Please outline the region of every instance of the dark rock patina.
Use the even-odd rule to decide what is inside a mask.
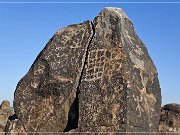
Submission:
[[[159,127],[161,132],[174,132],[174,135],[176,135],[180,134],[180,104],[178,104],[172,103],[174,104],[170,104],[164,105],[161,109],[160,125],[160,127]]]
[[[161,98],[159,83],[155,66],[152,61],[143,42],[139,39],[134,30],[132,23],[125,13],[119,8],[105,8],[94,20],[94,25],[89,21],[76,25],[72,25],[58,31],[49,42],[39,55],[26,75],[20,81],[15,92],[14,109],[25,131],[30,132],[106,132],[155,132],[159,131],[159,125]]]
[[[139,39],[134,30],[132,23],[125,13],[120,8],[105,8],[94,20],[95,35],[89,47],[85,68],[79,90],[79,125],[80,131],[94,131],[101,132],[103,131],[110,132],[158,132],[161,97],[159,83],[155,66],[152,61],[143,42]]]
[[[14,109],[16,114],[23,124],[27,132],[44,131],[63,132],[66,127],[68,120],[68,116],[71,106],[74,101],[76,96],[76,92],[79,82],[85,59],[84,59],[87,52],[87,48],[92,37],[93,31],[92,33],[91,21],[87,21],[81,24],[73,25],[64,28],[58,31],[48,43],[39,55],[33,64],[29,71],[20,81],[15,92]]]

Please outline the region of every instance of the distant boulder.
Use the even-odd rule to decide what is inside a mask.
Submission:
[[[160,125],[160,131],[163,132],[174,132],[174,134],[178,134],[176,135],[180,134],[180,104],[179,104],[171,103],[173,104],[168,104],[163,106],[161,109]]]
[[[4,132],[5,128],[8,118],[11,114],[10,107],[10,102],[7,100],[5,100],[1,103],[0,108],[0,132]]]
[[[8,100],[4,100],[1,104],[0,109],[3,110],[8,110],[9,112],[10,108],[10,102]]]

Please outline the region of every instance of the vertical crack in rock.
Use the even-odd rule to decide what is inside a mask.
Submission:
[[[84,66],[87,53],[88,46],[93,34],[92,26],[89,20],[79,24],[70,25],[64,28],[57,31],[55,35],[51,39],[41,53],[40,53],[28,72],[21,80],[18,84],[15,93],[14,104],[15,112],[26,128],[26,132],[44,132],[42,131],[51,132],[62,132],[72,128],[76,127],[78,119],[78,115],[76,115],[78,112],[78,103],[76,98],[76,94]],[[75,117],[73,124],[68,127],[68,118],[70,122],[72,116],[71,112],[75,112],[73,114]]]
[[[67,132],[73,129],[74,129],[78,128],[79,114],[79,101],[78,97],[79,93],[79,87],[81,83],[84,69],[85,69],[85,66],[87,62],[89,47],[92,41],[95,34],[95,30],[93,22],[91,22],[92,34],[92,36],[85,51],[84,58],[82,61],[82,68],[80,73],[80,77],[78,78],[79,80],[77,81],[79,81],[77,85],[76,92],[76,96],[70,108],[68,115],[68,122],[65,129],[64,128],[64,132]]]

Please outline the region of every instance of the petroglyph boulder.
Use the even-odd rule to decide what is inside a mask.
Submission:
[[[180,134],[180,104],[166,104],[168,105],[164,105],[161,110],[160,125],[160,131],[163,132],[175,132],[173,133],[177,135]]]
[[[89,21],[79,24],[66,27],[58,31],[48,43],[39,55],[31,67],[29,71],[20,81],[15,92],[14,107],[15,112],[18,118],[27,132],[70,132],[74,131],[79,132],[104,132],[102,131],[111,132],[146,132],[153,131],[155,132],[159,130],[159,120],[161,101],[161,97],[159,83],[155,66],[152,61],[143,42],[139,39],[134,30],[132,23],[125,13],[120,8],[104,8],[100,14],[94,20],[94,24]]]
[[[0,132],[4,132],[6,123],[7,123],[8,118],[10,115],[11,114],[10,109],[10,102],[7,100],[5,100],[1,103],[0,108]]]

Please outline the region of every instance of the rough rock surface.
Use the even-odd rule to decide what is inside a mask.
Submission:
[[[87,48],[92,37],[93,33],[90,20],[81,24],[73,25],[64,28],[58,31],[48,43],[39,55],[33,64],[29,71],[19,82],[15,92],[14,107],[15,113],[24,125],[26,131],[31,132],[40,131],[46,131],[61,132],[65,130],[68,120],[68,116],[71,105],[75,102],[76,92],[79,82],[85,59],[85,56],[87,52]]]
[[[22,135],[20,134],[25,135],[27,134],[23,126],[22,122],[18,119],[16,115],[15,114],[11,116],[8,118],[8,119],[5,129],[6,135]]]
[[[79,90],[79,125],[80,131],[96,131],[100,132],[104,131],[119,132],[123,131],[134,132],[158,132],[161,98],[160,89],[156,69],[149,55],[145,46],[135,33],[132,23],[125,13],[120,8],[106,8],[95,18],[94,23],[95,35],[88,49],[88,59],[87,57],[85,68]]]
[[[72,130],[78,132],[139,132],[155,132],[159,131],[159,125],[161,98],[159,83],[155,66],[152,61],[143,42],[139,39],[134,30],[132,23],[125,13],[120,8],[105,8],[94,20],[94,25],[89,21],[79,24],[66,27],[56,33],[39,55],[26,75],[19,82],[15,92],[14,109],[17,116],[23,126],[25,131],[30,132],[72,132]]]
[[[5,128],[8,118],[10,115],[11,114],[10,109],[10,102],[6,100],[5,100],[1,103],[0,108],[0,132],[4,132]]]
[[[160,124],[160,128],[159,126],[161,132],[174,132],[174,134],[178,134],[176,135],[180,134],[180,104],[166,104],[168,105],[164,105],[161,110]]]

